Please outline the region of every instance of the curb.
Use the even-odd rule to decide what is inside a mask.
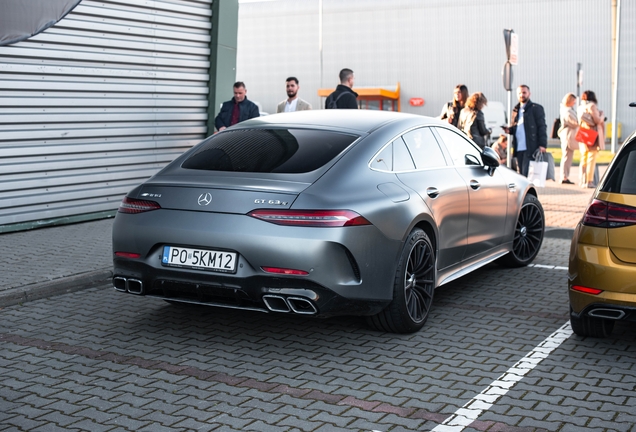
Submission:
[[[112,278],[112,270],[101,269],[96,271],[75,275],[41,283],[8,289],[4,291],[0,292],[0,308],[11,306],[35,300],[78,291],[83,289],[95,287],[110,282]]]
[[[544,234],[544,238],[549,238],[564,239],[571,240],[574,233],[574,229],[570,228],[556,228],[546,227]]]

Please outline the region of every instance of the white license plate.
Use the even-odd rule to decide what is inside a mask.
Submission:
[[[204,250],[170,246],[164,246],[162,257],[162,264],[168,266],[173,266],[185,268],[199,269],[230,273],[236,273],[236,268],[237,254],[233,252],[209,250]]]

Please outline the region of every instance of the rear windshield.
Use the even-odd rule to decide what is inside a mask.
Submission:
[[[625,148],[620,154],[620,159],[615,161],[612,166],[612,170],[609,174],[602,188],[602,192],[618,193],[636,195],[636,143],[632,143],[629,148]]]
[[[242,129],[240,130],[223,132],[213,136],[201,144],[191,156],[182,164],[182,168],[201,170],[263,173],[305,173],[313,171],[325,165],[355,141],[358,137],[353,135],[321,130],[289,129]]]

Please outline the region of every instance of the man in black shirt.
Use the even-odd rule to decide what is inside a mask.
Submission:
[[[327,98],[325,104],[325,109],[358,109],[357,98],[358,94],[352,90],[354,82],[354,74],[352,70],[346,68],[341,70],[339,74],[340,82],[335,91],[330,94]]]

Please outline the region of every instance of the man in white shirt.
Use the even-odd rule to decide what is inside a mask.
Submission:
[[[312,108],[311,104],[298,97],[297,93],[299,89],[298,80],[296,77],[289,77],[286,81],[286,92],[288,96],[288,99],[283,101],[278,104],[277,109],[277,113],[298,111],[305,110],[311,110]]]
[[[521,174],[527,177],[528,173],[530,160],[537,149],[542,152],[546,152],[547,148],[547,126],[545,120],[545,112],[541,105],[534,103],[530,100],[530,89],[527,85],[523,84],[517,88],[517,94],[519,102],[513,109],[511,117],[511,126],[503,128],[505,132],[511,134],[513,139],[513,153],[517,160],[518,166]]]

